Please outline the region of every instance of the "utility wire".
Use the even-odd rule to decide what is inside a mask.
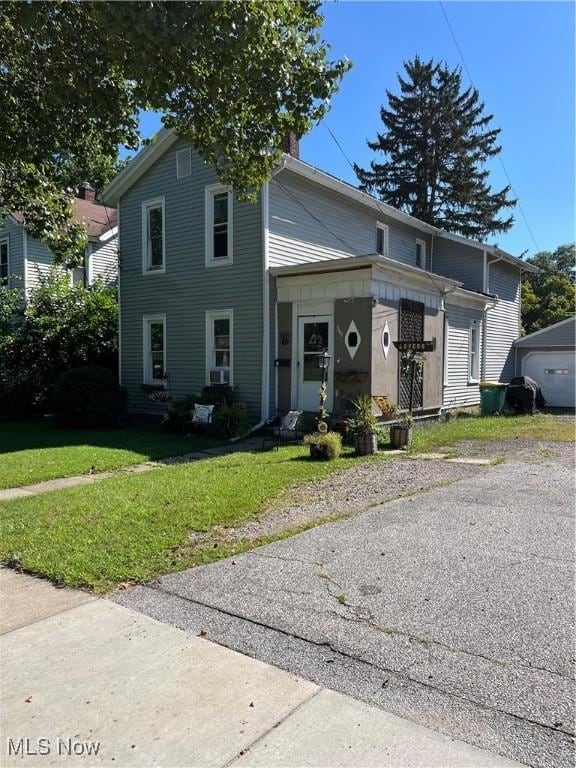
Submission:
[[[515,189],[503,160],[500,154],[497,155],[498,159],[508,183],[513,193],[517,200],[517,205],[537,252],[540,249],[530,226],[526,215],[520,202],[520,197]],[[478,91],[467,65],[462,51],[446,11],[443,0],[438,0],[444,17],[459,55],[464,69],[473,88]]]

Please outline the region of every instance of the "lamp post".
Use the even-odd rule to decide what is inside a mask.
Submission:
[[[321,418],[324,418],[324,402],[327,396],[326,389],[326,384],[327,372],[330,364],[331,356],[325,348],[324,351],[318,355],[318,362],[319,366],[322,371],[322,383],[320,391],[320,409]]]

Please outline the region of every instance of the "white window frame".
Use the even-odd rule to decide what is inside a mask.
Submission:
[[[480,320],[469,320],[468,347],[468,384],[475,384],[479,382],[480,372],[480,353],[481,349],[480,338],[480,333],[481,327]],[[476,350],[473,350],[472,341],[473,336],[472,331],[476,330]],[[476,367],[476,371],[473,370],[473,360],[475,360]]]
[[[389,226],[382,222],[376,222],[376,235],[375,252],[379,255],[381,255],[385,257],[389,257],[390,250],[389,239]],[[383,238],[384,252],[380,253],[378,250],[378,230],[383,230]]]
[[[163,274],[166,270],[166,251],[165,242],[166,228],[165,205],[165,197],[160,197],[142,202],[142,273],[147,275],[154,274]],[[154,208],[161,208],[162,214],[162,266],[154,268],[150,267],[150,253],[148,247],[148,211]]]
[[[233,196],[232,187],[219,184],[207,185],[205,191],[205,267],[215,267],[229,265],[233,264]],[[214,196],[228,192],[228,215],[227,244],[228,256],[225,258],[214,258],[213,240]]]
[[[6,276],[4,286],[9,288],[10,284],[10,237],[2,237],[0,240],[0,246],[6,244],[7,258],[6,265],[7,269]],[[0,285],[2,285],[1,281]]]
[[[421,248],[421,262],[419,265],[416,260],[415,266],[419,268],[425,270],[426,268],[426,260],[427,256],[426,251],[426,241],[420,238],[416,238],[416,257],[417,255],[417,247],[420,246]]]
[[[206,343],[206,385],[212,386],[210,379],[210,371],[219,368],[213,362],[215,349],[214,348],[214,321],[220,319],[228,319],[230,326],[230,352],[229,381],[225,386],[233,387],[234,375],[234,323],[233,319],[234,313],[232,309],[227,309],[223,310],[210,310],[206,311],[205,327]]]
[[[161,385],[166,387],[166,378],[154,379],[152,373],[151,340],[150,326],[154,323],[161,323],[163,326],[163,344],[164,368],[165,374],[167,371],[167,350],[166,327],[166,313],[162,314],[148,315],[143,316],[143,383],[150,385]]]

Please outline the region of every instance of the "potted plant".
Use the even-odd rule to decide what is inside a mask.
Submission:
[[[342,445],[340,434],[335,432],[320,431],[312,434],[305,435],[304,439],[304,443],[309,445],[310,453],[310,458],[321,460],[335,460],[340,456]],[[319,427],[325,423],[319,422]]]
[[[397,423],[390,427],[390,438],[392,447],[397,449],[401,448],[405,448],[410,445],[412,436],[412,415],[408,412],[404,412],[399,418]]]
[[[368,455],[375,454],[378,449],[378,441],[377,437],[378,427],[378,422],[372,408],[372,398],[367,395],[360,395],[353,402],[354,413],[347,423],[348,428],[353,436],[355,450],[358,455]]]

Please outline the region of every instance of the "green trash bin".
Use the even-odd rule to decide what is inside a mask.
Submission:
[[[505,404],[505,398],[507,385],[497,382],[484,381],[480,383],[481,409],[481,415],[487,416],[503,412]]]

